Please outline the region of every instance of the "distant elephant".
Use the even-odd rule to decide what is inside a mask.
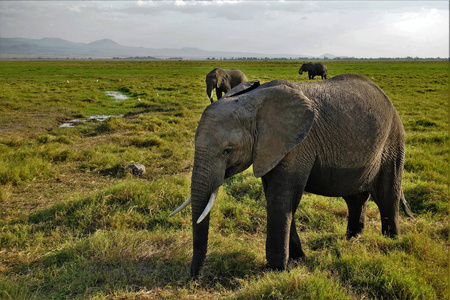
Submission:
[[[247,82],[247,79],[244,73],[238,69],[224,69],[216,68],[206,75],[206,83],[207,95],[212,104],[213,102],[212,93],[213,89],[217,89],[216,90],[217,101],[222,97],[222,93],[226,93],[236,86],[242,83]]]
[[[267,203],[267,231],[266,250],[267,266],[271,269],[285,269],[289,259],[299,260],[305,257],[296,228],[294,215],[304,191],[331,197],[342,196],[348,205],[348,222],[346,237],[350,239],[362,232],[365,222],[366,206],[370,195],[377,205],[381,214],[382,234],[393,238],[399,234],[399,207],[401,203],[408,216],[412,216],[402,192],[402,175],[405,151],[405,133],[400,117],[386,94],[374,83],[362,76],[350,74],[343,74],[326,81],[297,83],[277,80],[264,84],[245,92],[245,85],[241,85],[230,91],[220,100],[207,107],[203,113],[195,135],[195,154],[191,185],[191,196],[172,215],[192,202],[193,258],[190,272],[193,277],[197,277],[206,256],[210,215],[210,211],[224,179],[243,171],[253,164],[254,176],[261,177]]]
[[[316,63],[311,62],[303,64],[299,70],[299,74],[302,75],[302,73],[307,71],[310,80],[315,79],[313,78],[317,75],[322,77],[322,80],[327,78],[326,73],[327,75],[327,66],[322,63]]]

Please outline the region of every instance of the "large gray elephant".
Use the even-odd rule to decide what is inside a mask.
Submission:
[[[297,83],[278,80],[263,84],[245,93],[245,88],[255,86],[248,83],[239,86],[229,92],[220,100],[207,107],[203,113],[195,135],[195,154],[191,185],[191,197],[171,214],[177,212],[188,204],[192,203],[193,253],[191,275],[197,277],[206,256],[211,208],[224,179],[243,171],[253,164],[254,176],[261,177],[267,203],[267,233],[266,250],[267,266],[272,269],[285,269],[289,259],[298,260],[305,257],[296,228],[294,215],[304,191],[321,195],[334,197],[342,196],[348,205],[348,223],[346,237],[350,239],[363,231],[365,220],[366,205],[370,195],[380,209],[383,235],[394,237],[399,234],[399,204],[403,206],[407,214],[412,217],[403,195],[402,182],[405,148],[405,132],[399,116],[386,94],[371,81],[359,75],[343,74],[326,81]]]
[[[217,68],[209,72],[206,76],[206,84],[207,96],[213,104],[212,92],[215,88],[216,90],[217,101],[222,97],[222,93],[226,93],[236,86],[242,83],[247,82],[247,79],[244,73],[238,69],[225,69]]]
[[[314,79],[315,76],[321,76],[322,80],[327,78],[327,66],[322,63],[316,63],[311,62],[303,64],[299,70],[299,74],[302,75],[303,72],[308,72],[308,76],[310,80]]]

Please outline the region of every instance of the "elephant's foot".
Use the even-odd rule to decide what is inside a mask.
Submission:
[[[289,258],[289,260],[288,265],[289,269],[294,268],[300,265],[302,265],[306,263],[307,258],[304,254],[304,256],[293,258]]]
[[[293,261],[300,262],[304,261],[306,259],[306,255],[305,254],[301,248],[302,247],[298,247],[300,248],[294,249],[291,248],[289,252],[289,261]]]
[[[272,265],[268,263],[264,266],[264,271],[269,272],[280,272],[285,270],[289,270],[298,266],[305,263],[307,259],[307,258],[304,254],[303,256],[295,257],[290,257],[288,261],[286,266],[274,265]]]
[[[400,234],[400,232],[397,220],[382,220],[382,232],[384,236],[394,239],[398,237]]]
[[[199,279],[200,275],[201,277],[200,271],[195,269],[191,266],[190,273],[191,278],[192,280],[196,280]]]
[[[356,228],[350,229],[351,228],[347,228],[346,234],[345,236],[347,240],[349,240],[353,238],[355,238],[362,233],[363,229],[364,229],[364,225],[363,225],[359,227],[355,229]]]
[[[267,262],[264,268],[265,271],[270,271],[268,272],[277,271],[277,272],[284,271],[286,268],[286,266],[275,266],[268,263]]]
[[[290,262],[301,263],[305,262],[307,258],[306,255],[303,254],[302,256],[293,257],[289,257],[289,260]]]

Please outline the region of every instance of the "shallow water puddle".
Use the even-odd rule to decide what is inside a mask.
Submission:
[[[129,96],[120,92],[116,91],[105,91],[105,94],[108,96],[113,98],[114,100],[119,101],[126,100],[130,98]]]
[[[94,116],[91,116],[85,119],[74,119],[67,122],[63,123],[58,127],[62,128],[69,127],[74,127],[77,123],[92,122],[102,122],[112,117],[123,117],[123,115],[98,115]],[[105,91],[105,94],[110,97],[111,97],[116,101],[121,101],[126,100],[131,98],[127,95],[121,92],[117,91]]]
[[[69,127],[74,127],[77,123],[92,122],[101,122],[106,120],[112,117],[123,117],[123,115],[97,115],[95,116],[91,116],[86,119],[74,119],[67,122],[63,123],[58,127],[62,128]]]

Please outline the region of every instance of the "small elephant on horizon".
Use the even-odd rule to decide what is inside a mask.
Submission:
[[[222,97],[222,93],[226,93],[239,84],[247,82],[247,78],[243,72],[236,68],[232,69],[226,69],[216,68],[210,72],[206,76],[206,89],[207,95],[211,102],[211,103],[215,102],[213,100],[212,93],[213,89],[217,89],[216,90],[217,101]]]
[[[408,216],[412,217],[402,190],[402,177],[405,155],[405,132],[399,115],[387,95],[369,79],[355,74],[344,74],[319,82],[292,82],[277,80],[260,85],[249,82],[233,89],[220,100],[208,106],[203,113],[195,135],[195,151],[191,185],[191,195],[172,215],[192,203],[193,255],[190,273],[194,278],[198,276],[206,256],[211,208],[225,179],[241,172],[253,165],[254,176],[261,177],[267,204],[267,229],[266,250],[267,268],[279,270],[285,269],[289,260],[301,260],[305,257],[297,231],[295,213],[304,192],[333,197],[343,197],[348,207],[348,222],[346,236],[349,240],[361,233],[365,225],[366,207],[370,196],[377,205],[381,215],[381,229],[383,234],[389,237],[395,237],[400,233],[399,222],[399,206],[403,207]]]
[[[327,78],[327,66],[320,62],[318,63],[308,62],[310,63],[304,63],[299,70],[299,74],[302,75],[303,72],[308,72],[308,76],[310,80],[314,79],[315,76],[321,76],[322,80]]]

